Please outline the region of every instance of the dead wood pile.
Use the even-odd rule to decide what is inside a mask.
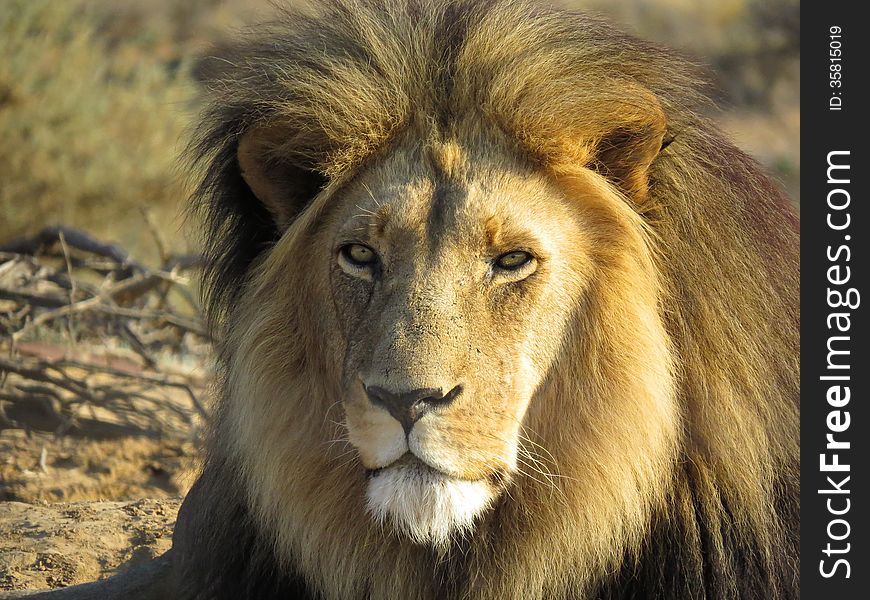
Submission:
[[[190,278],[202,262],[197,255],[167,255],[156,234],[160,266],[149,266],[133,259],[121,246],[102,242],[81,231],[66,227],[49,227],[34,236],[0,244],[0,429],[36,427],[59,434],[95,421],[126,431],[195,434],[194,423],[209,417],[203,399],[211,342],[200,318],[197,297]]]

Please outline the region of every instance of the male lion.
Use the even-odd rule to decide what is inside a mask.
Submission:
[[[219,403],[205,469],[181,508],[172,554],[181,598],[467,599],[660,598],[777,598],[797,596],[798,510],[798,223],[782,195],[745,155],[725,141],[705,117],[696,69],[668,52],[620,33],[594,18],[515,1],[336,0],[286,12],[239,43],[233,57],[210,84],[211,102],[195,150],[206,171],[197,198],[207,223],[206,301],[211,325],[220,340]]]

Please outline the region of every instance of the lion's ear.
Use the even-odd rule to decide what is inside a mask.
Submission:
[[[649,169],[662,148],[666,129],[665,115],[656,103],[655,109],[612,130],[601,139],[596,147],[594,163],[595,168],[616,185],[629,197],[639,202],[645,199],[648,191]]]
[[[327,181],[323,175],[303,162],[291,149],[296,146],[293,134],[285,128],[260,126],[251,129],[240,138],[237,150],[237,158],[242,178],[256,197],[272,215],[280,230],[284,230],[324,186]]]

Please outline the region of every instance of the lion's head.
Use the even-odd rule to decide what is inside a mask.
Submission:
[[[523,156],[500,131],[475,132],[471,122],[449,134],[416,130],[356,172],[351,179],[320,194],[313,230],[286,233],[270,257],[259,281],[266,293],[250,302],[268,321],[244,319],[243,339],[257,343],[242,364],[244,378],[255,368],[266,379],[290,378],[282,387],[292,393],[296,374],[285,370],[287,357],[298,350],[299,339],[286,335],[299,286],[312,291],[305,322],[322,321],[324,345],[317,349],[325,375],[332,379],[328,399],[340,405],[330,418],[344,420],[337,436],[324,420],[316,452],[344,452],[344,446],[323,447],[335,437],[346,437],[359,457],[349,467],[367,475],[366,495],[369,512],[418,542],[442,544],[464,530],[510,486],[516,476],[548,481],[560,475],[555,458],[535,447],[537,432],[552,430],[555,420],[581,428],[619,414],[627,439],[642,424],[649,439],[633,443],[630,463],[665,463],[670,459],[677,420],[672,396],[668,341],[657,313],[658,285],[643,221],[629,210],[624,197],[604,177],[585,166],[557,177]],[[527,415],[533,398],[558,383],[556,374],[588,368],[587,382],[623,361],[642,364],[600,404],[548,400]],[[266,157],[252,149],[262,145],[264,131],[256,130],[241,143],[241,166],[248,184],[277,216],[285,209],[284,194],[259,166]],[[604,440],[575,440],[591,454],[604,450]],[[595,346],[605,340],[619,358],[604,357]],[[277,423],[267,412],[267,421],[254,427]],[[296,272],[306,282],[290,283]],[[578,354],[589,363],[575,365]],[[605,319],[611,324],[587,327]]]
[[[747,202],[759,194],[777,212],[776,196],[743,155],[723,143],[697,111],[700,100],[686,64],[588,18],[505,2],[435,4],[334,2],[311,12],[293,11],[238,48],[233,69],[216,83],[214,111],[205,119],[199,150],[211,161],[201,192],[210,219],[208,301],[212,323],[222,337],[223,393],[213,452],[240,483],[247,509],[281,560],[327,597],[440,597],[531,598],[592,590],[629,559],[651,551],[653,530],[678,522],[681,536],[715,535],[762,549],[748,561],[775,580],[773,546],[782,542],[780,506],[791,506],[795,452],[793,333],[777,333],[773,324],[795,316],[787,300],[795,262],[788,233],[772,234],[775,253],[763,251],[752,227],[766,228],[766,217]],[[682,527],[694,515],[704,523],[703,532]],[[688,561],[705,578],[701,550]],[[752,336],[762,330],[770,335],[765,348]],[[384,577],[380,564],[399,565]]]

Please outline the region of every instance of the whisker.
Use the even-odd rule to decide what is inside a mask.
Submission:
[[[528,457],[532,459],[543,468],[546,468],[548,464],[552,466],[555,472],[548,472],[551,477],[574,481],[579,481],[577,478],[562,474],[558,472],[558,465],[554,457],[547,449],[527,438],[521,436],[521,440],[529,443],[533,445],[538,449],[543,450],[549,458],[549,461],[545,461],[543,456],[541,459],[536,458],[530,450],[524,447],[524,449]]]
[[[527,463],[520,461],[519,465],[527,467],[527,469],[519,468],[519,473],[537,483],[548,488],[550,492],[550,498],[554,498],[558,499],[562,506],[568,507],[568,501],[567,496],[564,491],[549,477],[547,473],[540,471]],[[544,482],[533,474],[528,469],[540,474],[544,477]]]
[[[363,183],[362,184],[363,188],[364,188],[371,198],[375,204],[377,208],[381,208],[382,206],[381,202],[374,196],[367,184]],[[371,214],[374,216],[374,213]]]
[[[376,216],[375,212],[361,206],[357,204],[355,206],[358,210],[362,211],[363,215],[362,215],[358,215],[358,216],[362,216],[364,215],[372,217]],[[368,193],[371,195],[371,192]],[[372,198],[374,199],[373,195]]]
[[[536,483],[544,488],[549,490],[549,497],[558,501],[562,506],[567,507],[568,505],[567,498],[562,490],[552,484],[552,482],[546,479],[543,481],[525,469],[519,468],[518,470],[518,474]]]
[[[336,400],[338,401],[333,402],[326,410],[324,414],[324,420],[328,417],[331,410],[338,405],[340,405],[342,401],[340,400]]]
[[[326,449],[330,449],[336,444],[341,443],[348,444],[350,443],[348,439],[344,438],[339,438],[324,442],[324,445],[328,448]]]
[[[335,469],[339,470],[343,469],[347,467],[355,462],[357,458],[355,449],[352,449],[332,458],[328,461],[331,463],[341,460],[343,461],[335,465]],[[350,456],[346,459],[344,458]]]

